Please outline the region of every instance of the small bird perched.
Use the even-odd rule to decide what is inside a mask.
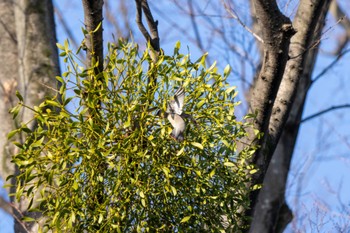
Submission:
[[[166,113],[165,115],[173,127],[173,132],[172,130],[171,136],[176,140],[180,142],[184,141],[184,133],[183,135],[186,125],[186,124],[184,120],[181,116],[183,112],[183,108],[184,102],[185,93],[183,88],[179,88],[175,93],[174,95],[174,99],[170,100],[168,103]]]
[[[173,127],[173,129],[171,135],[174,139],[180,142],[184,141],[184,133],[186,125],[184,118],[189,118],[196,123],[192,116],[183,112],[183,107],[184,103],[185,93],[184,89],[181,86],[175,93],[173,99],[168,102],[166,111],[164,115],[169,121]]]

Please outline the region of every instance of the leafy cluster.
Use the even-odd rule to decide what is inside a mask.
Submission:
[[[67,65],[67,72],[56,79],[60,82],[59,94],[54,98],[48,98],[38,106],[25,106],[19,94],[20,103],[11,111],[16,115],[22,106],[32,109],[36,125],[35,129],[29,129],[24,123],[16,130],[10,133],[9,137],[22,132],[25,136],[23,143],[14,142],[21,150],[12,160],[19,167],[20,173],[17,177],[16,198],[24,196],[32,200],[29,207],[31,211],[40,211],[45,217],[46,224],[43,230],[52,229],[65,232],[156,232],[219,232],[229,228],[236,232],[243,227],[239,209],[247,205],[248,200],[247,193],[248,174],[255,171],[246,163],[255,148],[246,147],[239,154],[236,147],[240,139],[246,135],[245,128],[249,126],[236,120],[234,113],[235,108],[238,103],[234,101],[236,91],[225,82],[230,70],[229,65],[224,71],[223,75],[218,74],[215,64],[206,68],[205,54],[195,62],[191,62],[189,55],[179,54],[180,43],[176,45],[172,56],[160,55],[157,64],[152,64],[147,49],[143,54],[139,54],[137,46],[119,41],[119,44],[109,44],[103,72],[96,73],[96,65],[87,69],[80,66],[75,55],[69,49],[68,42],[58,46]],[[181,144],[170,137],[171,127],[170,123],[156,114],[157,110],[165,111],[168,100],[181,85],[186,91],[184,111],[196,119],[197,125],[188,120],[184,140]],[[153,86],[151,79],[157,79]],[[40,194],[39,200],[33,198]]]

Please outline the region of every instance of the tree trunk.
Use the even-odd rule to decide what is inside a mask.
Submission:
[[[98,65],[95,70],[95,75],[103,71],[103,29],[102,25],[103,15],[102,11],[103,7],[103,0],[83,0],[84,16],[84,21],[87,32],[85,36],[85,40],[87,51],[87,68],[94,64],[94,62],[98,62]],[[97,27],[101,24],[99,28]]]
[[[298,33],[291,39],[290,54],[292,59],[287,62],[286,70],[277,95],[269,125],[270,134],[275,134],[278,140],[279,136],[275,131],[279,130],[283,130],[279,143],[272,158],[264,180],[263,187],[260,192],[258,201],[255,207],[255,211],[250,230],[250,232],[282,232],[292,218],[291,212],[286,204],[284,195],[289,168],[300,124],[301,117],[306,97],[311,81],[311,77],[318,51],[318,46],[320,41],[320,37],[324,24],[325,17],[327,13],[330,1],[320,1],[311,8],[308,1],[301,1],[297,14],[294,21],[294,26]],[[286,116],[288,119],[284,126],[281,125]],[[290,112],[286,109],[292,104]]]
[[[0,11],[1,19],[0,30],[2,37],[0,41],[0,47],[2,51],[0,57],[2,68],[0,75],[1,89],[0,111],[2,122],[0,126],[0,145],[2,149],[0,154],[1,168],[1,177],[4,181],[8,175],[15,174],[18,172],[11,162],[12,155],[16,153],[16,149],[7,140],[7,135],[14,127],[14,122],[8,110],[18,102],[14,94],[17,89],[23,96],[26,105],[33,106],[43,100],[45,96],[54,94],[50,88],[56,89],[56,85],[55,76],[59,74],[58,56],[56,46],[56,39],[53,10],[53,6],[51,0],[34,0],[30,1],[22,0],[7,0],[0,3]],[[15,224],[15,232],[37,232],[37,226],[34,224],[28,224],[24,225],[19,221],[23,214],[32,217],[37,217],[36,213],[26,213],[26,208],[28,204],[25,199],[21,199],[14,210]],[[32,118],[32,114],[28,111],[24,110],[17,117],[16,122],[27,122]],[[15,177],[9,180],[13,186],[15,183]],[[8,191],[15,192],[15,187],[11,187]],[[15,202],[14,197],[11,197],[11,202]],[[15,140],[22,140],[18,136]]]

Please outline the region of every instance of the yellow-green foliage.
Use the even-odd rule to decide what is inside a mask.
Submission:
[[[29,208],[43,213],[47,221],[43,230],[54,229],[59,232],[156,232],[201,232],[206,231],[217,232],[224,231],[222,217],[227,215],[229,227],[237,232],[242,226],[238,226],[242,219],[237,208],[248,205],[247,174],[252,169],[246,166],[246,161],[254,150],[248,147],[238,154],[236,142],[246,135],[244,128],[248,126],[236,120],[234,110],[238,103],[234,101],[236,91],[225,82],[231,68],[226,68],[223,75],[219,74],[214,64],[207,68],[205,62],[206,54],[193,63],[188,55],[179,54],[179,43],[176,45],[172,56],[160,55],[158,64],[152,64],[147,50],[140,55],[137,46],[120,41],[117,45],[109,44],[103,72],[94,75],[94,67],[85,70],[77,64],[77,59],[69,49],[68,42],[58,46],[67,65],[67,72],[57,79],[61,85],[59,91],[60,97],[48,99],[38,106],[31,107],[37,126],[34,130],[28,129],[25,124],[10,134],[23,133],[25,139],[23,143],[15,143],[21,150],[12,160],[19,167],[20,173],[17,177],[17,188],[16,197],[26,196],[32,199],[34,194],[40,194],[42,198],[32,201]],[[181,85],[186,91],[184,111],[195,118],[198,125],[188,122],[184,142],[180,143],[173,140],[169,135],[172,129],[168,121],[156,115],[157,109],[165,110],[167,101]],[[19,94],[20,103],[12,112],[17,114],[21,106],[25,106]],[[149,82],[151,77],[157,77],[157,82],[153,90]]]

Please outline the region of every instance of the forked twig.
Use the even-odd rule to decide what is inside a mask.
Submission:
[[[225,9],[231,16],[233,18],[237,20],[241,26],[254,36],[259,42],[264,43],[263,39],[260,37],[255,33],[240,19],[235,11],[224,1],[222,1],[223,4]]]

